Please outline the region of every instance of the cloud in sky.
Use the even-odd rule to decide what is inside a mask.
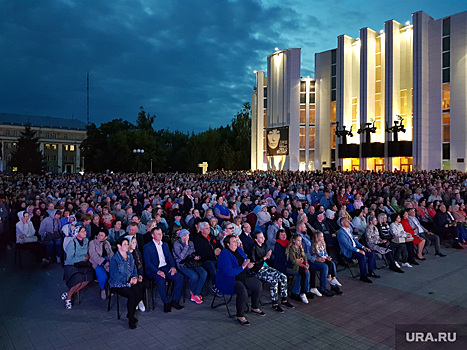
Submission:
[[[141,1],[105,0],[93,2],[74,0],[50,1],[0,1],[0,112],[75,118],[86,121],[86,72],[90,72],[90,100],[91,122],[98,124],[119,117],[135,122],[139,106],[157,116],[155,127],[196,132],[227,124],[246,101],[250,101],[254,83],[253,69],[266,69],[266,57],[277,47],[283,48],[302,47],[302,76],[314,74],[314,53],[334,48],[338,34],[357,36],[360,28],[367,26],[380,29],[385,21],[392,18],[406,22],[411,13],[421,9],[436,18],[463,11],[464,4],[458,1],[447,1],[441,10],[435,1],[385,1],[382,5],[352,0],[325,1],[257,0],[181,0]]]

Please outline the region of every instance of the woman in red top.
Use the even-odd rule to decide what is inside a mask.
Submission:
[[[339,191],[339,193],[336,198],[338,206],[340,207],[345,205],[346,207],[350,202],[349,198],[346,194],[345,189],[344,187],[341,187]]]
[[[418,247],[417,248],[417,258],[420,260],[426,260],[423,256],[423,249],[425,245],[425,239],[421,238],[412,228],[408,219],[409,216],[408,211],[404,210],[402,218],[401,223],[404,229],[404,231],[411,234],[413,238],[413,244]]]
[[[431,218],[433,219],[436,214],[436,210],[439,208],[435,207],[435,203],[436,202],[437,206],[439,202],[437,201],[436,201],[434,202],[429,202],[427,206],[427,211]]]

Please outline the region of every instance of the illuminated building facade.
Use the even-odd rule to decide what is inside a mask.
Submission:
[[[268,57],[268,79],[263,72],[256,72],[258,89],[253,94],[252,169],[274,169],[266,152],[266,131],[278,125],[289,126],[290,157],[282,169],[301,170],[332,168],[344,170],[359,169],[378,170],[447,169],[467,170],[467,108],[467,11],[437,20],[420,11],[412,14],[412,23],[401,24],[393,20],[384,23],[384,29],[377,31],[367,28],[361,29],[358,39],[343,35],[337,38],[338,45],[335,49],[315,54],[315,79],[300,79],[300,57],[290,60],[286,53],[292,51],[299,55],[299,49],[277,51]],[[280,89],[276,87],[277,80],[283,81]],[[281,79],[293,73],[293,79]],[[278,103],[282,109],[277,113]]]
[[[81,155],[80,150],[80,146],[82,142],[86,137],[85,123],[75,119],[48,117],[31,116],[12,114],[0,113],[0,172],[8,169],[7,165],[11,158],[11,154],[16,148],[17,142],[26,126],[30,126],[32,130],[36,132],[36,137],[38,137],[39,147],[45,158],[47,172],[58,173],[75,173],[83,170],[84,164],[84,159]]]
[[[263,71],[255,71],[257,85],[252,96],[252,144],[251,169],[296,170],[314,170],[316,138],[315,81],[314,79],[300,77],[300,59],[301,49],[289,49],[281,51],[279,50],[268,56],[268,66],[267,79]],[[270,133],[288,127],[288,134],[280,139],[284,145],[284,154],[275,152],[269,147]]]

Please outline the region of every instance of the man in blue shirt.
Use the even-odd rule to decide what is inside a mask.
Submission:
[[[321,206],[322,205],[323,205],[325,210],[329,209],[329,208],[331,204],[331,200],[329,191],[326,190],[321,198],[319,202]]]
[[[313,206],[317,203],[319,203],[321,199],[324,195],[319,189],[319,185],[317,184],[314,185],[314,189],[309,195],[309,203],[312,207]]]
[[[337,237],[341,251],[345,257],[358,260],[360,271],[360,280],[367,283],[373,283],[368,277],[378,278],[381,276],[376,275],[374,271],[376,268],[375,257],[373,252],[369,248],[365,247],[357,241],[355,239],[352,233],[350,222],[347,218],[341,218],[341,229],[337,232]]]

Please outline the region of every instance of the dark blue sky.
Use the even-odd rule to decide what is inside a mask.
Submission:
[[[360,28],[369,27],[378,31],[384,27],[384,21],[394,19],[402,23],[411,20],[411,13],[422,10],[436,19],[466,10],[466,1],[400,0],[389,1],[317,0],[204,0],[103,0],[95,1],[73,0],[32,0],[26,1],[0,0],[0,112],[22,114],[74,118],[86,121],[86,72],[90,71],[90,120],[97,124],[119,118],[135,122],[140,105],[156,117],[155,128],[198,132],[229,123],[244,102],[250,101],[255,82],[253,70],[266,70],[266,57],[277,47],[283,49],[295,47],[302,48],[302,76],[314,76],[314,53],[335,48],[337,35],[344,34],[356,37]]]

